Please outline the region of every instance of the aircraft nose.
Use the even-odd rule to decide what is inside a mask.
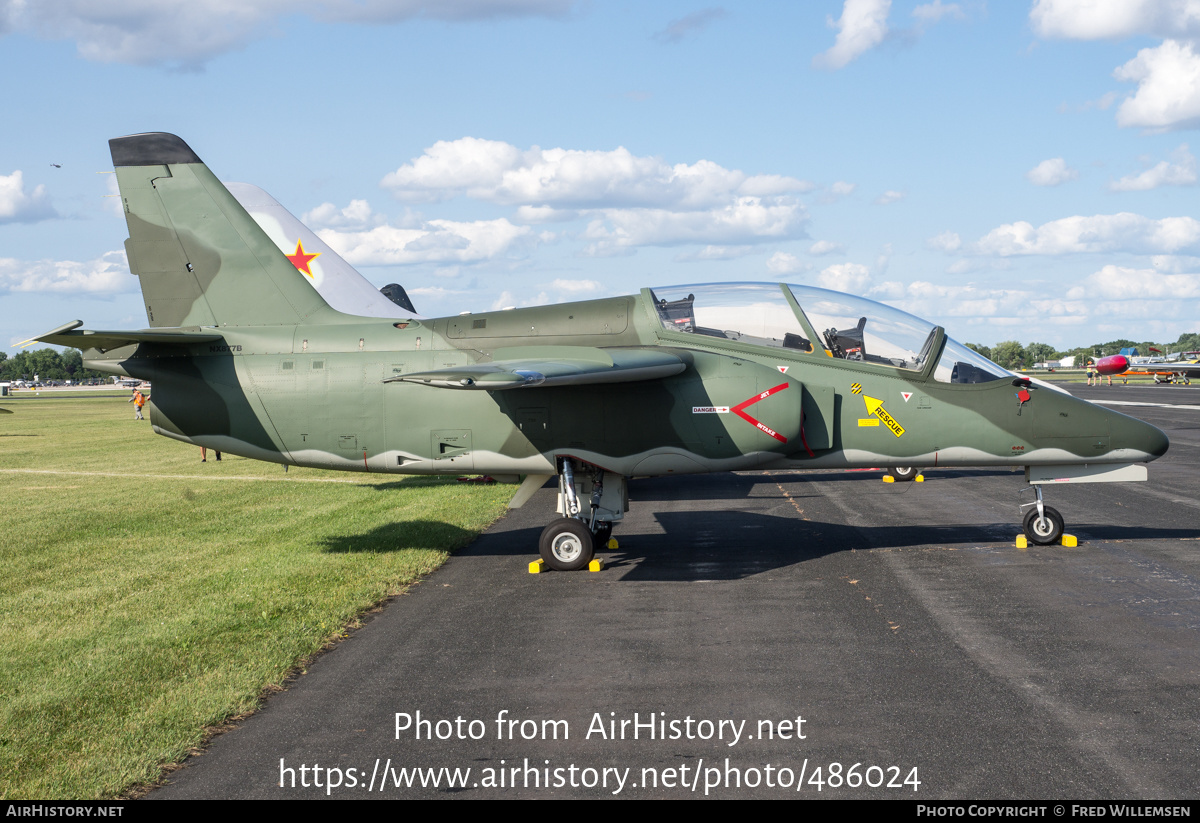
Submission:
[[[1163,456],[1169,448],[1169,440],[1165,433],[1156,427],[1142,421],[1127,417],[1119,430],[1122,447],[1142,452],[1146,455],[1146,460],[1152,460]]]

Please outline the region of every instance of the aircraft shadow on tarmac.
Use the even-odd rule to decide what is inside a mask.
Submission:
[[[1017,529],[1010,521],[964,525],[906,525],[865,527],[735,511],[683,512],[658,512],[654,516],[664,533],[639,533],[620,527],[614,532],[621,548],[599,552],[610,580],[641,581],[734,580],[781,569],[834,553],[855,550],[971,548],[978,546],[1018,551],[1013,544]],[[539,529],[529,528],[487,533],[459,554],[465,558],[483,556],[531,557],[529,546],[537,541]],[[1095,540],[1168,540],[1200,537],[1200,530],[1126,526],[1082,525],[1078,531]]]
[[[653,515],[665,533],[646,534],[619,527],[614,533],[621,548],[599,552],[608,572],[622,580],[733,580],[780,569],[837,552],[881,548],[932,545],[976,545],[1011,540],[1015,530],[1011,523],[982,524],[975,526],[905,526],[868,528],[737,511],[693,511],[685,512],[660,512]],[[529,546],[536,543],[540,529],[528,528],[486,534],[462,552],[460,556],[530,556]]]

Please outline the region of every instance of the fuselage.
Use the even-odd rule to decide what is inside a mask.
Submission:
[[[1165,453],[1168,440],[1152,426],[1051,389],[1028,385],[1001,369],[955,361],[945,333],[932,327],[920,354],[878,356],[886,341],[851,331],[818,333],[814,309],[796,302],[820,290],[779,287],[796,313],[795,333],[760,331],[758,303],[752,321],[741,304],[738,315],[749,332],[679,321],[655,292],[584,302],[401,322],[345,315],[319,325],[219,326],[222,342],[168,347],[145,343],[110,352],[86,351],[87,366],[152,381],[151,420],[158,434],[262,460],[331,469],[409,474],[555,474],[556,458],[573,457],[625,477],[750,469],[885,466],[976,466],[1145,462]],[[597,385],[537,386],[501,391],[458,391],[410,382],[383,382],[404,375],[502,360],[506,349],[662,347],[678,355],[687,367],[672,377]]]

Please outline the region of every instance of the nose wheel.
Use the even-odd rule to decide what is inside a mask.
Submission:
[[[1060,513],[1054,508],[1047,506],[1043,506],[1040,515],[1037,508],[1032,508],[1026,513],[1023,523],[1023,531],[1030,542],[1039,545],[1049,545],[1058,543],[1061,539],[1065,529],[1064,521]]]
[[[1037,545],[1049,545],[1061,542],[1065,529],[1065,525],[1062,515],[1055,509],[1044,504],[1042,489],[1040,485],[1032,485],[1036,495],[1036,501],[1022,505],[1022,508],[1030,507],[1023,519],[1023,530],[1025,535],[1030,542]]]

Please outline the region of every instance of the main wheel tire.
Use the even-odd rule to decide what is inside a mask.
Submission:
[[[561,518],[552,522],[543,530],[539,542],[540,555],[550,568],[560,571],[572,571],[586,568],[594,556],[595,546],[593,536],[586,524],[573,518]]]
[[[887,469],[887,473],[891,476],[898,482],[905,482],[914,480],[917,475],[921,473],[921,469],[917,467],[910,467],[892,467]]]
[[[1032,543],[1039,545],[1050,545],[1060,541],[1065,529],[1064,521],[1060,513],[1054,508],[1047,506],[1043,506],[1044,518],[1039,518],[1036,506],[1031,508],[1024,518],[1023,529],[1026,536]]]

